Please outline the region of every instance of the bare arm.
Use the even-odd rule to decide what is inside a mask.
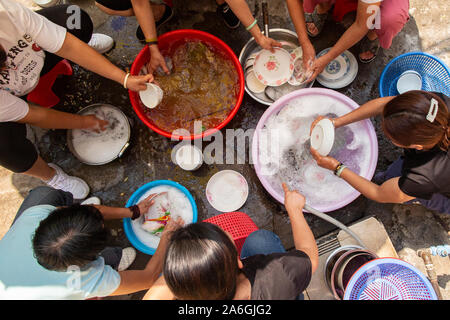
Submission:
[[[335,129],[355,122],[381,115],[383,111],[386,104],[396,97],[384,97],[382,98],[378,98],[370,101],[362,105],[358,108],[349,113],[335,119],[334,120]]]
[[[318,248],[313,234],[303,215],[303,209],[305,202],[305,197],[296,191],[290,191],[287,186],[283,182],[283,187],[285,194],[285,206],[289,216],[292,228],[295,247],[298,250],[305,252],[311,260],[312,268],[312,274],[317,270],[319,257],[318,252]]]
[[[323,71],[327,64],[333,60],[342,53],[346,50],[350,48],[358,42],[367,34],[369,30],[368,21],[370,21],[372,17],[373,12],[368,8],[371,6],[380,6],[382,1],[370,4],[360,0],[358,1],[357,16],[355,22],[350,26],[340,38],[334,46],[324,55],[317,59],[314,65],[315,70],[312,78],[314,78]]]
[[[122,295],[149,289],[155,282],[161,274],[166,250],[169,243],[171,233],[185,223],[183,221],[180,217],[177,221],[171,219],[166,226],[161,237],[158,247],[154,254],[147,264],[144,270],[128,270],[120,272],[121,281],[117,290],[111,294],[113,296],[118,295]]]
[[[123,85],[125,79],[126,73],[117,67],[104,57],[85,43],[68,32],[67,33],[63,45],[60,50],[54,54],[74,62],[87,69],[109,79],[117,82]],[[127,88],[133,91],[145,90],[146,88],[145,82],[153,81],[153,75],[147,75],[145,76],[130,76],[127,81]]]
[[[248,5],[245,0],[225,0],[233,12],[241,22],[244,27],[248,27],[254,22],[255,18],[254,18]],[[281,47],[281,43],[278,42],[262,34],[258,24],[257,24],[249,30],[249,31],[256,41],[262,48],[266,49],[270,49],[277,46]]]
[[[81,115],[68,113],[46,108],[30,105],[27,115],[23,118],[17,121],[19,123],[26,123],[46,129],[89,129],[94,130],[105,129],[108,122],[97,118],[93,115],[83,116]]]
[[[156,282],[154,284],[147,292],[143,298],[143,300],[173,300],[175,297],[167,285],[163,276],[160,276]]]
[[[367,198],[380,203],[402,203],[414,199],[414,197],[409,196],[401,191],[398,184],[399,180],[399,177],[390,179],[381,185],[378,185],[360,176],[352,171],[348,168],[345,168],[342,172],[340,177],[343,179]],[[323,157],[315,150],[311,148],[311,152],[318,165],[326,169],[334,171],[337,168],[339,161],[331,157]]]

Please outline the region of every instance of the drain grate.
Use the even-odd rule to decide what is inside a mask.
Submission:
[[[326,254],[335,250],[341,246],[337,238],[336,233],[332,235],[326,236],[319,239],[317,241],[318,250],[319,256]]]

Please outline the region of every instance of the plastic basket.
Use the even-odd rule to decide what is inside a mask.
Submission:
[[[380,97],[395,96],[399,94],[397,90],[397,81],[402,73],[408,70],[413,70],[419,73],[422,78],[422,90],[429,91],[439,92],[449,96],[450,94],[450,70],[446,64],[438,58],[426,53],[420,52],[411,52],[399,56],[393,59],[385,68],[382,73],[379,84]]]
[[[207,219],[202,222],[208,222],[216,225],[220,227],[231,234],[237,248],[239,256],[243,245],[246,239],[250,234],[258,229],[258,228],[251,218],[247,214],[240,212],[232,212],[218,215]]]
[[[344,300],[437,300],[437,296],[429,280],[417,269],[413,266],[399,259],[391,258],[379,258],[371,261],[365,264],[356,271],[350,280],[346,288],[344,296]]]

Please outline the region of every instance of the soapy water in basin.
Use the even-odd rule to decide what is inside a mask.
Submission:
[[[111,160],[116,157],[128,141],[129,128],[128,121],[124,115],[119,111],[107,105],[103,105],[96,108],[89,109],[82,114],[85,115],[95,115],[100,119],[108,121],[108,125],[105,131],[96,132],[91,130],[77,129],[72,130],[71,138],[73,147],[80,158],[90,163],[102,163]]]
[[[193,222],[193,210],[190,202],[186,195],[177,188],[166,185],[161,185],[148,190],[145,194],[141,196],[137,202],[138,203],[154,193],[168,192],[167,196],[170,204],[170,217],[175,220],[179,217],[181,217],[186,225]],[[140,218],[131,221],[131,224],[133,231],[139,240],[148,247],[156,249],[160,240],[160,236],[154,235],[144,230],[141,226],[144,221],[143,212]]]
[[[310,152],[310,130],[312,122],[320,115],[332,118],[346,114],[350,111],[348,106],[337,100],[329,97],[317,95],[311,95],[292,100],[277,114],[273,114],[267,121],[259,137],[259,161],[261,165],[261,173],[278,194],[283,194],[281,183],[285,182],[291,189],[297,190],[305,196],[308,204],[313,207],[333,204],[342,199],[355,190],[343,180],[334,175],[332,171],[319,167]],[[358,174],[367,172],[370,164],[370,139],[362,123],[354,123],[347,126],[336,129],[334,145],[329,155],[342,162],[353,171]]]

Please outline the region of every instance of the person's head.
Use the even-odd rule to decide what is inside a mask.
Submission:
[[[108,236],[108,233],[104,226],[103,218],[99,210],[92,206],[84,205],[74,205],[67,207],[59,208],[50,213],[48,217],[41,221],[35,232],[32,242],[35,257],[40,265],[49,270],[60,271],[66,271],[69,266],[75,265],[81,267],[92,261],[96,260],[100,252],[105,248]]]
[[[439,96],[430,92],[416,90],[407,92],[396,97],[386,104],[382,117],[382,127],[385,133],[392,141],[395,145],[406,148],[412,148],[420,150],[425,149],[430,149],[436,146],[445,151],[449,150],[450,124],[450,115],[449,108]]]
[[[231,238],[220,228],[213,224],[203,222],[188,225],[176,230],[171,236],[165,258],[163,270],[164,278],[168,286],[177,299],[188,300],[196,300],[231,299],[235,296],[237,279],[242,265],[239,259],[237,250]]]

